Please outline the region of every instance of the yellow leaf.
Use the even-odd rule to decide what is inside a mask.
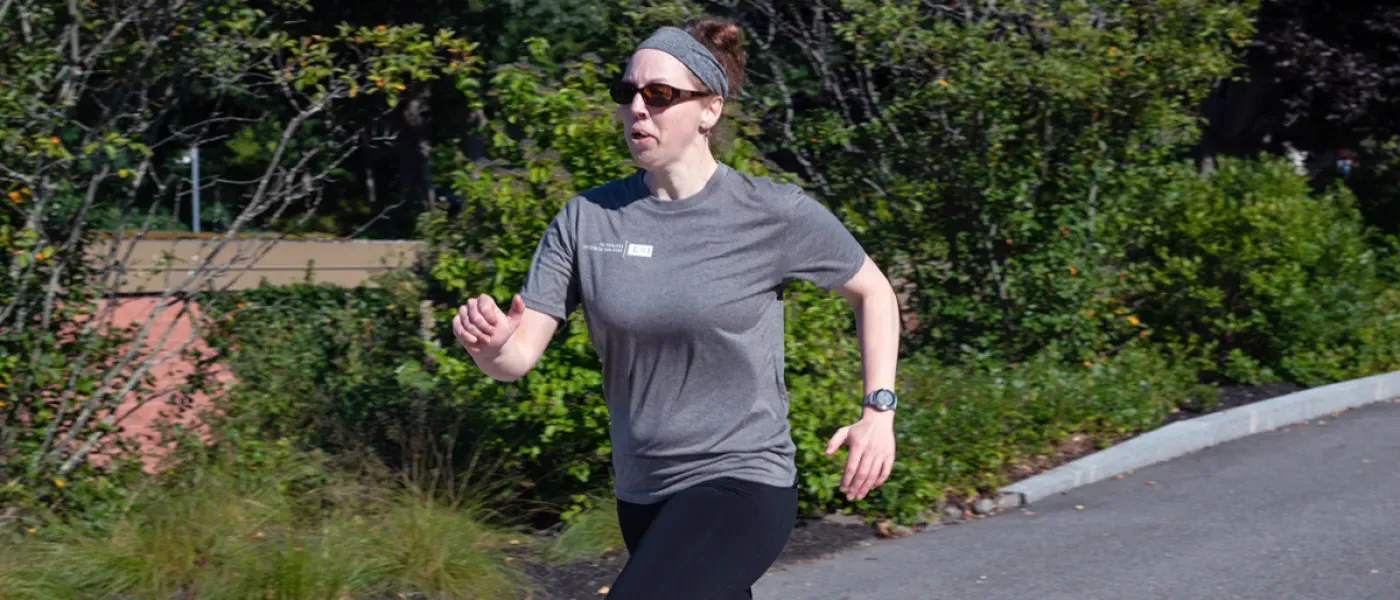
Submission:
[[[1131,325],[1136,326],[1140,324],[1140,320],[1135,316],[1130,316],[1126,317],[1128,321]]]
[[[126,178],[130,176],[130,171],[126,169],[120,169],[118,172],[118,176],[121,178]]]
[[[13,191],[8,194],[9,199],[15,203],[19,203],[22,201],[22,197],[20,193],[16,191]]]
[[[401,91],[405,89],[405,86],[402,84],[394,84],[393,87],[394,89],[399,90]]]
[[[58,478],[55,478],[51,481],[53,481],[54,485],[60,488],[66,487],[64,481]]]

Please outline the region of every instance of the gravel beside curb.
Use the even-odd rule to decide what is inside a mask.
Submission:
[[[1388,373],[1314,388],[1167,425],[1096,453],[1002,488],[1001,495],[1011,504],[1029,504],[1055,494],[1232,440],[1364,405],[1400,396],[1400,371]]]

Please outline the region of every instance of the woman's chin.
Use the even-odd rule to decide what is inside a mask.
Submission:
[[[659,152],[654,148],[639,148],[633,145],[629,149],[634,162],[641,168],[645,170],[653,170],[663,162]]]

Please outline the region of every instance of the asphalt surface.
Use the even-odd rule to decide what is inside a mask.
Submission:
[[[785,567],[769,573],[754,589],[759,600],[917,599],[922,600],[1133,600],[1137,599],[1400,600],[1400,404],[1386,401],[1299,426],[1253,435],[1137,471],[1119,480],[1108,480],[1076,489],[1022,509],[897,540],[880,541],[821,561]]]

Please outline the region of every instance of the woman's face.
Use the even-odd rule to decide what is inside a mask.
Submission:
[[[636,93],[629,104],[617,108],[625,128],[623,132],[632,155],[640,167],[647,170],[657,170],[684,158],[693,150],[707,148],[707,139],[703,133],[713,128],[722,107],[722,100],[716,95],[683,99],[663,108],[644,104],[641,93]],[[639,88],[650,83],[662,83],[681,90],[704,91],[704,87],[697,82],[687,67],[673,56],[659,50],[643,49],[633,54],[623,79]]]

